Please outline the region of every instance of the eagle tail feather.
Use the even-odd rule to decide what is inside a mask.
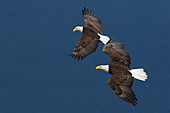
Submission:
[[[108,36],[102,35],[98,33],[99,38],[100,36],[99,40],[104,44],[106,44],[111,40]]]
[[[148,76],[147,77],[146,71],[145,73],[143,68],[138,68],[140,69],[133,69],[129,70],[132,74],[132,76],[136,79],[143,81],[145,81],[146,80]]]

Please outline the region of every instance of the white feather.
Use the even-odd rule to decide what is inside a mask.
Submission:
[[[109,71],[109,65],[100,65],[101,69],[99,70],[102,70],[108,73]]]
[[[148,77],[146,73],[145,73],[143,68],[138,68],[140,69],[133,69],[129,70],[132,74],[132,76],[136,79],[143,81],[145,81],[147,78]]]
[[[83,32],[83,27],[82,26],[78,26],[74,28],[78,30],[77,31]]]
[[[100,41],[105,44],[111,39],[107,36],[102,35],[98,33],[98,34],[100,37]]]

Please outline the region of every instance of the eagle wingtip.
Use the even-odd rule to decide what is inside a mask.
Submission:
[[[84,58],[86,58],[81,55],[77,55],[73,53],[72,53],[67,56],[71,56],[74,60],[80,61],[79,60],[83,61]]]
[[[95,13],[93,12],[87,8],[85,6],[82,10],[82,15],[86,15],[95,16],[95,17],[97,16],[93,14]]]

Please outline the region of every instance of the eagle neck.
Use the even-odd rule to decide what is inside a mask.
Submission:
[[[109,65],[108,66],[109,68],[108,73],[113,74]]]

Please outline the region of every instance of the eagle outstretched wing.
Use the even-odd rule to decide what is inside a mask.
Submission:
[[[131,62],[129,53],[125,50],[124,45],[123,43],[115,42],[111,42],[107,44],[103,47],[103,52],[105,52],[110,58],[110,62],[116,61],[117,62],[123,63],[124,64],[130,68],[130,66]]]
[[[82,60],[93,53],[94,52],[95,52],[97,48],[100,41],[99,42],[99,38],[98,33],[102,33],[103,29],[103,26],[99,18],[90,11],[88,9],[84,8],[82,11],[82,15],[84,20],[86,24],[84,28],[83,26],[83,34],[80,40],[72,52],[71,55],[76,61],[77,58],[77,60],[81,59]]]
[[[110,58],[109,71],[111,75],[112,73],[112,76],[109,81],[108,79],[108,84],[113,91],[118,97],[131,104],[135,106],[137,103],[137,99],[131,87],[132,87],[134,79],[132,76],[133,75],[129,72],[130,68],[131,61],[130,60],[130,56],[126,50],[125,51],[124,44],[122,43],[115,42],[111,42],[107,44],[103,47],[103,52],[105,52]]]
[[[85,6],[84,9],[82,11],[82,15],[84,20],[86,24],[85,26],[87,27],[91,27],[95,29],[97,33],[100,33],[101,34],[103,30],[103,26],[101,20],[95,15],[94,14],[91,10],[90,12],[88,8],[86,10]]]
[[[116,71],[112,73],[112,76],[108,82],[107,82],[110,87],[117,96],[127,102],[135,106],[136,106],[138,100],[137,99],[131,87],[132,87],[132,86],[134,79],[131,75],[131,73],[127,70],[124,69],[119,66],[114,65],[114,68],[112,65],[111,69],[112,67],[112,71]],[[115,68],[118,67],[120,68]],[[119,65],[118,63],[117,65]]]
[[[95,52],[97,48],[100,41],[99,40],[99,36],[95,33],[93,33],[93,31],[85,27],[84,26],[83,34],[80,40],[74,49],[71,54],[72,58],[73,56],[76,61],[77,58],[77,60],[81,59],[82,60],[93,53],[94,52]]]

